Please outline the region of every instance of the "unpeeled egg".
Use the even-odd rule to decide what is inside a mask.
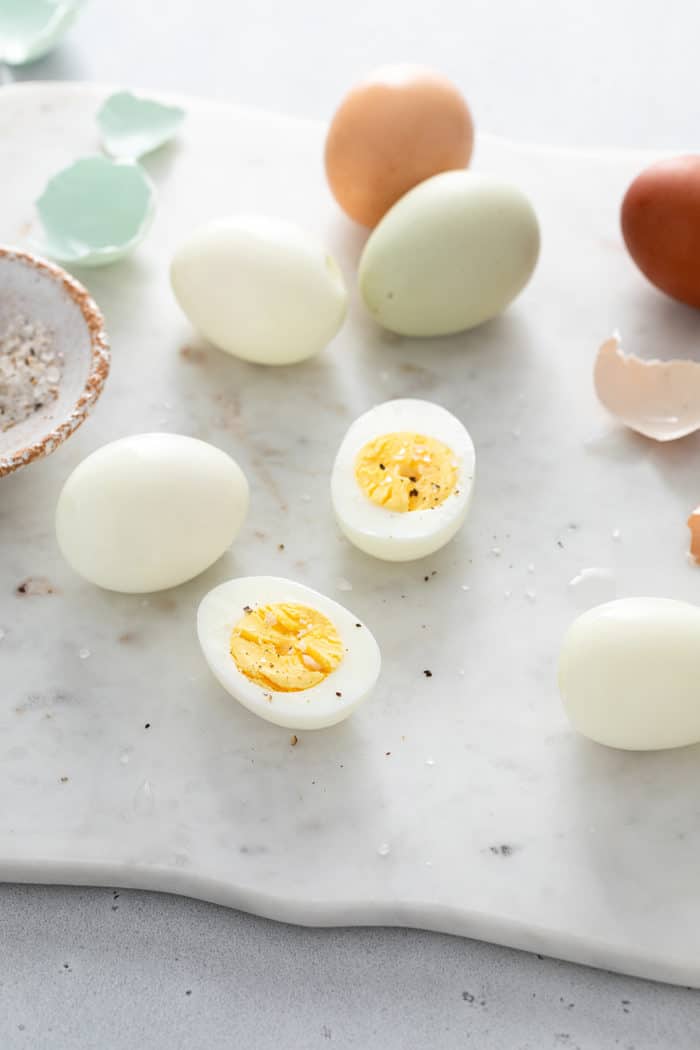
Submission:
[[[329,185],[340,206],[349,216],[365,226],[373,227],[400,197],[425,179],[442,172],[467,167],[472,153],[474,133],[470,110],[457,88],[446,78],[433,70],[411,65],[382,67],[356,85],[344,98],[331,123],[325,146],[325,165]]]
[[[700,183],[700,155],[691,155],[665,159],[643,170],[628,188],[621,208],[621,223],[624,240],[631,256],[644,275],[658,288],[670,296],[691,306],[700,307]]]

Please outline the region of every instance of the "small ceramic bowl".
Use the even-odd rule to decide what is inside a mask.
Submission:
[[[0,432],[0,477],[52,452],[82,424],[100,395],[109,370],[110,355],[102,314],[83,286],[61,268],[35,255],[10,247],[0,246],[0,355],[3,351],[1,337],[18,316],[43,325],[50,332],[54,349],[61,353],[63,361],[57,396],[23,421]]]

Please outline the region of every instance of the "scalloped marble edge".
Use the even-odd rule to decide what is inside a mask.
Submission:
[[[346,926],[378,926],[412,928],[464,937],[625,975],[677,985],[700,988],[700,959],[691,971],[684,962],[660,961],[647,951],[637,951],[634,957],[612,941],[602,946],[600,941],[555,932],[516,920],[498,919],[465,907],[460,910],[425,900],[358,902],[335,902],[281,897],[250,888],[240,888],[200,872],[163,866],[116,865],[93,858],[105,849],[95,843],[93,856],[77,861],[49,859],[40,850],[29,860],[27,842],[22,844],[22,858],[11,855],[18,852],[18,842],[1,844],[0,851],[7,859],[0,863],[0,881],[42,885],[67,885],[108,888],[115,887],[173,894],[243,911],[282,923],[323,928]]]
[[[283,113],[229,100],[215,99],[169,91],[160,91],[130,83],[128,90],[134,94],[146,96],[154,101],[182,107],[188,111],[220,109],[257,119],[276,121],[282,120],[288,123],[318,127],[325,124],[321,119],[299,115]],[[607,160],[619,158],[633,159],[637,156],[642,164],[650,158],[659,159],[687,151],[687,146],[657,149],[639,147],[620,149],[601,147],[586,148],[519,141],[498,135],[477,133],[473,158],[478,158],[479,141],[499,144],[512,150]],[[42,96],[49,88],[58,100],[62,96],[84,95],[86,89],[103,96],[105,100],[112,94],[124,89],[124,84],[71,81],[27,81],[13,82],[3,86],[3,98],[9,98],[12,93],[28,94],[32,92]]]

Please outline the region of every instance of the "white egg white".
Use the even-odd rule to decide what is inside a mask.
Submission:
[[[377,558],[389,561],[406,561],[422,558],[435,552],[451,540],[465,521],[471,499],[475,470],[475,449],[468,431],[456,417],[439,405],[419,399],[397,399],[374,407],[355,420],[344,437],[336,457],[331,476],[331,496],[337,521],[344,534],[356,547]],[[357,484],[355,469],[358,454],[367,443],[383,435],[403,431],[419,433],[440,440],[453,451],[459,476],[456,489],[443,503],[433,509],[400,512],[387,509],[372,502]]]
[[[202,651],[211,671],[225,690],[249,710],[267,721],[289,729],[309,730],[329,727],[347,718],[357,706],[369,696],[379,676],[381,662],[379,646],[368,628],[345,608],[331,599],[299,583],[282,578],[263,576],[253,576],[230,580],[211,590],[201,601],[197,616],[197,632]],[[230,652],[230,641],[233,628],[243,616],[246,607],[287,602],[304,604],[320,612],[333,622],[343,644],[345,655],[339,666],[320,683],[310,689],[294,692],[282,692],[266,689],[255,683],[239,670]]]

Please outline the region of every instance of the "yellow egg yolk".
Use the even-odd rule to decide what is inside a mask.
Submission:
[[[266,689],[281,692],[296,692],[309,689],[321,682],[337,668],[344,656],[344,649],[336,627],[329,618],[311,607],[295,603],[270,603],[252,609],[246,608],[244,615],[233,628],[230,641],[230,653],[238,669],[254,683]]]
[[[365,445],[358,455],[355,466],[356,479],[362,491],[373,502],[389,510],[402,512],[433,509],[445,501],[455,490],[458,478],[458,464],[452,450],[438,439],[413,432],[397,432],[380,436]]]

